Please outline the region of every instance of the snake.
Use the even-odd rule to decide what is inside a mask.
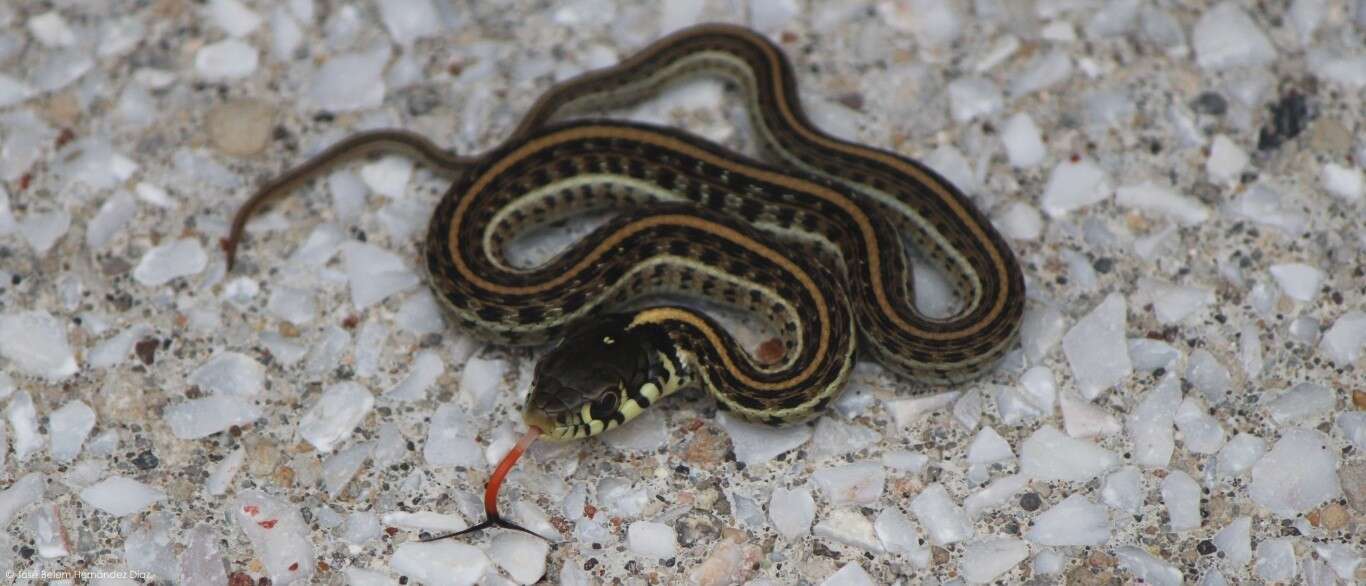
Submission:
[[[1007,243],[966,195],[944,177],[909,156],[833,137],[813,124],[800,103],[794,69],[779,46],[761,34],[739,26],[706,23],[670,34],[610,67],[580,74],[547,90],[502,145],[472,157],[454,154],[416,133],[381,129],[350,136],[267,184],[239,208],[224,243],[230,270],[248,218],[298,184],[340,163],[381,151],[401,151],[454,179],[433,212],[423,247],[427,280],[460,329],[493,344],[532,346],[557,342],[537,363],[523,415],[528,425],[552,440],[584,438],[620,426],[679,389],[698,385],[715,398],[717,408],[752,422],[783,426],[816,417],[839,396],[861,351],[929,391],[937,386],[962,383],[989,371],[1018,338],[1026,296],[1021,268]],[[640,102],[677,83],[700,77],[718,78],[739,90],[759,155],[746,156],[678,129],[591,115]],[[518,236],[597,211],[612,216],[552,258],[534,266],[520,266],[507,252]],[[776,334],[782,356],[762,359],[742,347],[719,320],[696,306],[670,297],[698,297],[754,315]],[[951,316],[929,316],[916,306],[907,240],[954,285],[961,303]]]

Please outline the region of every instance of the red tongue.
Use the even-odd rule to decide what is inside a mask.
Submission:
[[[499,518],[497,503],[498,493],[506,477],[524,452],[538,437],[541,433],[540,428],[532,426],[503,458],[495,469],[487,485],[484,499],[486,514],[490,519]]]
[[[486,520],[476,525],[460,531],[423,539],[420,541],[427,542],[474,533],[493,526],[497,526],[524,532],[545,539],[538,534],[517,524],[502,519],[497,507],[497,499],[499,491],[506,477],[524,452],[537,438],[543,432],[539,427],[531,426],[527,433],[523,435],[510,451],[503,458],[495,469],[488,482],[485,493],[485,504]]]

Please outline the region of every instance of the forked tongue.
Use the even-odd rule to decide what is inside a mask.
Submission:
[[[513,522],[503,519],[498,512],[497,499],[499,491],[506,477],[520,457],[543,431],[538,427],[532,426],[504,457],[495,469],[486,486],[484,501],[486,518],[483,522],[460,531],[422,539],[424,543],[474,533],[495,526],[520,531],[544,539],[538,534]]]

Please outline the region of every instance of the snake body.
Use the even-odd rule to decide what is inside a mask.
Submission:
[[[958,383],[982,374],[1006,352],[1018,335],[1025,299],[1021,268],[1001,236],[961,192],[939,175],[905,156],[833,138],[814,127],[799,105],[793,68],[776,45],[751,30],[725,25],[701,25],[667,36],[619,64],[563,82],[542,96],[504,145],[477,157],[452,156],[420,136],[402,131],[375,131],[347,139],[263,188],[239,212],[227,244],[230,256],[247,218],[262,205],[332,164],[378,149],[400,149],[458,177],[432,214],[425,247],[429,281],[463,329],[492,342],[527,345],[563,340],[538,364],[526,416],[550,438],[584,437],[622,424],[662,397],[691,384],[700,383],[724,408],[752,421],[780,424],[804,420],[822,411],[843,387],[862,341],[884,365],[916,381],[934,384]],[[554,119],[637,102],[682,79],[715,75],[741,88],[765,161],[754,160],[678,130],[623,121]],[[658,292],[703,296],[763,317],[778,334],[785,350],[781,361],[763,363],[744,350],[710,316],[691,308],[667,304],[611,314],[630,301]],[[619,212],[585,238],[538,267],[517,267],[504,250],[517,235],[591,210]],[[963,301],[961,311],[947,318],[930,318],[915,308],[905,236],[951,278]]]

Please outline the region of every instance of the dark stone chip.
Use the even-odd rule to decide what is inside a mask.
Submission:
[[[1038,494],[1033,492],[1024,494],[1021,498],[1020,504],[1023,509],[1030,512],[1037,510],[1041,505],[1041,500]]]
[[[157,456],[150,451],[143,451],[131,461],[140,470],[151,470],[157,468],[159,465],[159,460]]]

